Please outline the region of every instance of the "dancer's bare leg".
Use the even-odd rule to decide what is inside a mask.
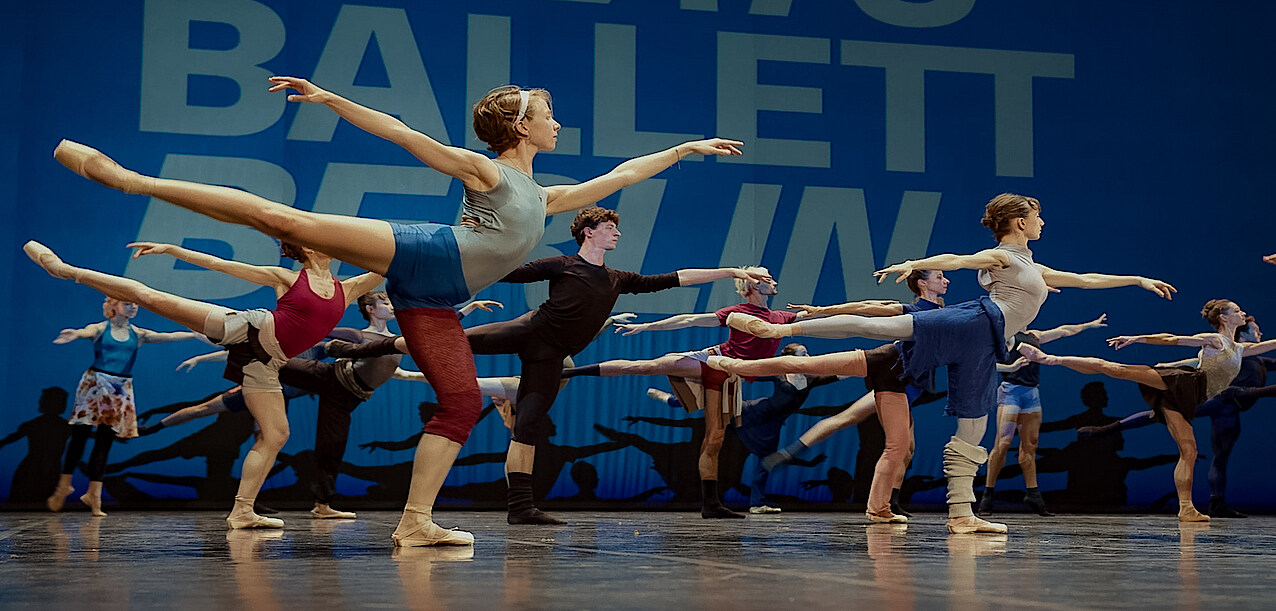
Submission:
[[[840,413],[820,420],[806,431],[799,438],[805,446],[810,447],[827,439],[837,432],[858,424],[866,420],[877,411],[874,393],[870,391],[858,399]]]
[[[1035,455],[1038,446],[1040,429],[1042,418],[1042,412],[1020,413],[1017,419],[1019,427],[1020,443],[1018,453],[1018,462],[1022,471],[1026,487],[1030,489],[1038,487],[1036,462]]]
[[[913,318],[911,314],[882,317],[875,317],[852,315],[838,315],[787,324],[774,324],[747,314],[733,313],[726,318],[726,325],[759,337],[770,338],[797,336],[840,339],[856,337],[889,341],[902,340],[907,341],[913,339]]]
[[[64,140],[55,151],[54,156],[72,171],[111,188],[151,196],[223,222],[248,226],[277,239],[312,248],[358,267],[381,274],[386,272],[395,251],[393,229],[382,220],[309,212],[271,201],[238,189],[176,180],[146,177],[124,168],[101,152],[80,144]]]
[[[700,361],[690,356],[672,355],[665,355],[655,359],[645,360],[610,360],[598,364],[599,376],[610,377],[628,375],[660,375],[690,378],[699,378],[701,374]]]
[[[449,531],[438,526],[432,521],[432,509],[440,489],[462,445],[439,435],[423,434],[415,453],[411,482],[404,513],[392,537],[395,545],[402,547],[440,544],[473,545],[473,535],[460,531]]]
[[[288,439],[289,429],[282,391],[259,391],[245,390],[244,397],[248,411],[252,414],[261,432],[242,462],[240,483],[235,499],[235,503],[227,522],[231,529],[260,527],[283,528],[282,520],[259,516],[253,511],[256,497],[275,462],[277,455]]]
[[[1210,520],[1209,516],[1200,513],[1194,506],[1192,499],[1193,472],[1197,454],[1196,442],[1192,425],[1180,413],[1165,409],[1162,413],[1169,432],[1179,448],[1179,458],[1174,470],[1174,480],[1180,508],[1178,514],[1179,520],[1183,522],[1202,522]]]
[[[200,333],[206,333],[205,322],[210,313],[224,314],[234,311],[224,307],[193,300],[156,290],[137,281],[67,264],[48,248],[38,242],[30,241],[23,247],[26,254],[54,277],[70,279],[95,289],[107,296],[123,301],[132,302],[145,309]],[[212,337],[215,341],[221,337]]]
[[[709,355],[706,362],[710,367],[743,376],[757,377],[798,373],[812,375],[838,375],[856,377],[864,377],[867,372],[866,356],[862,350],[854,350],[823,355],[809,356],[784,356],[754,360],[743,360]]]
[[[1007,454],[1019,425],[1019,413],[1010,413],[1010,407],[1000,404],[997,409],[997,422],[996,435],[992,449],[988,456],[984,491],[978,507],[977,514],[983,516],[992,514],[993,496],[998,477],[1004,465]]]
[[[1021,354],[1033,362],[1050,365],[1060,365],[1081,373],[1105,375],[1112,378],[1132,381],[1161,390],[1167,389],[1164,382],[1154,369],[1148,366],[1123,364],[1094,357],[1060,356],[1050,355],[1030,345],[1021,344],[1019,349]]]

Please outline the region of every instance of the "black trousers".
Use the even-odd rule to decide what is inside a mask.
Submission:
[[[516,411],[513,440],[521,444],[534,445],[549,438],[551,425],[547,415],[561,387],[563,363],[569,352],[542,339],[531,321],[534,310],[513,320],[487,324],[465,329],[473,354],[517,354],[521,362],[521,377],[515,405]]]

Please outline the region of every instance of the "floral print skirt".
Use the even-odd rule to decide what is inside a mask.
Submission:
[[[75,425],[86,425],[109,426],[114,430],[118,438],[132,438],[138,436],[137,420],[132,381],[131,377],[115,375],[91,369],[84,373],[77,389],[73,414],[68,424]]]

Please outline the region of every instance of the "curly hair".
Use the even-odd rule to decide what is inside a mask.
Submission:
[[[1010,233],[1011,223],[1016,220],[1028,216],[1032,210],[1041,211],[1040,202],[1035,198],[1009,193],[1002,193],[988,202],[981,223],[992,231],[995,239],[999,241]]]
[[[1234,306],[1234,303],[1226,299],[1211,299],[1205,303],[1201,310],[1201,314],[1213,328],[1218,329],[1221,327],[1221,317],[1230,306]]]
[[[499,154],[516,146],[521,136],[515,127],[520,101],[519,92],[524,90],[516,85],[504,85],[491,90],[473,106],[473,128],[477,137],[488,145],[488,150]],[[542,99],[552,110],[552,98],[547,90],[539,88],[527,89],[531,98]],[[525,110],[525,117],[532,114],[529,102],[529,109]]]
[[[287,258],[295,260],[304,264],[309,259],[301,247],[290,243],[280,241],[280,247],[281,255]]]
[[[582,245],[585,238],[583,231],[587,228],[595,228],[600,224],[609,221],[619,225],[619,216],[616,211],[596,206],[582,209],[578,212],[572,223],[570,230],[578,245]]]

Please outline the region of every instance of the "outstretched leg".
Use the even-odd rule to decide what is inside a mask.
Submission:
[[[210,314],[223,314],[233,312],[231,309],[177,296],[154,289],[134,280],[65,264],[54,252],[38,242],[30,241],[24,245],[24,250],[31,259],[55,277],[70,279],[95,289],[107,296],[123,301],[133,302],[145,309],[200,333],[207,333],[205,323]],[[221,337],[209,337],[215,341]]]
[[[1123,364],[1094,357],[1061,356],[1050,355],[1028,344],[1021,344],[1019,348],[1021,354],[1033,362],[1049,365],[1060,365],[1084,374],[1098,374],[1117,379],[1132,381],[1161,390],[1166,390],[1165,383],[1153,368],[1148,366]]]
[[[745,360],[716,356],[708,356],[706,364],[712,368],[743,376],[757,377],[799,373],[811,375],[838,375],[854,377],[864,377],[867,372],[867,364],[864,351],[857,350],[814,356],[784,356],[754,360]]]
[[[565,368],[562,373],[563,378],[582,376],[592,376],[611,377],[629,375],[661,375],[688,378],[699,378],[701,362],[692,357],[679,354],[668,354],[655,359],[643,360],[612,360],[592,365]]]
[[[799,336],[838,339],[857,337],[890,341],[900,340],[907,341],[913,339],[913,324],[912,315],[907,314],[894,316],[876,317],[849,315],[839,315],[787,324],[777,324],[768,322],[754,316],[737,312],[729,315],[725,322],[727,326],[763,338],[775,338],[791,336]]]
[[[277,239],[317,250],[358,267],[381,274],[386,272],[395,252],[394,231],[387,222],[380,220],[309,212],[271,201],[238,189],[176,180],[147,177],[126,169],[101,152],[81,144],[63,140],[54,151],[55,158],[74,172],[109,187],[129,193],[148,195],[223,222],[248,226]]]

